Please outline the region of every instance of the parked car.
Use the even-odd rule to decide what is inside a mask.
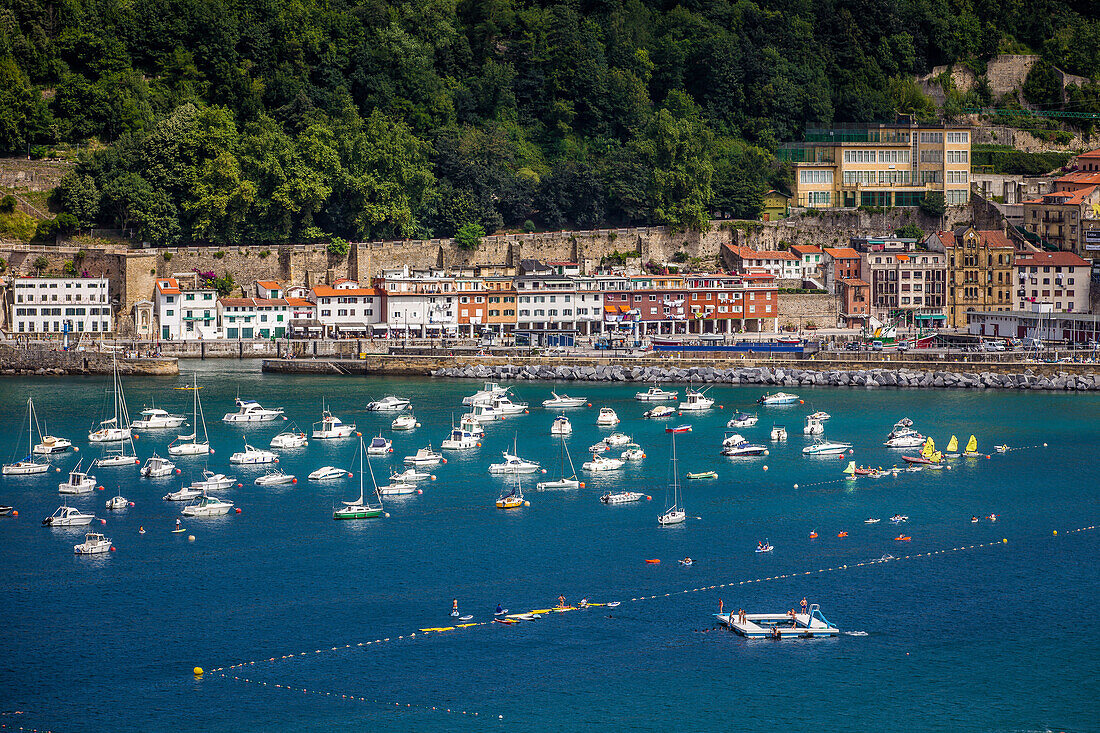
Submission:
[[[871,350],[878,352],[882,351],[884,347],[882,340],[874,340],[871,345]]]
[[[854,351],[861,351],[861,343],[859,342],[852,341],[845,343],[844,348],[845,350]]]
[[[982,341],[982,350],[989,352],[1005,352],[1005,344],[1001,341]]]
[[[902,341],[897,343],[896,347],[897,351],[901,351],[904,352],[909,350],[910,346],[909,342]]]

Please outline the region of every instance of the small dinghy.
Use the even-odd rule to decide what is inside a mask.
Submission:
[[[716,471],[708,471],[704,472],[687,472],[687,478],[695,480],[698,479],[717,479],[718,475]]]

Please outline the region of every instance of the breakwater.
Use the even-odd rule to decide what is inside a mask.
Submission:
[[[84,375],[111,374],[114,357],[111,353],[84,351],[65,351],[43,348],[28,348],[0,345],[0,374],[7,375],[27,374],[40,375]],[[119,373],[125,376],[166,376],[177,375],[179,371],[177,359],[172,357],[129,357],[117,355]]]

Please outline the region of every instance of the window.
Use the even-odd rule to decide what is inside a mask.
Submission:
[[[922,150],[920,153],[920,163],[943,163],[943,151],[937,150]]]
[[[845,171],[843,175],[843,182],[845,185],[866,184],[873,184],[876,180],[876,172],[871,170],[854,170],[850,171]]]
[[[947,163],[963,164],[968,162],[969,151],[965,150],[949,150],[947,153]]]
[[[964,184],[968,183],[968,171],[947,171],[947,184]]]
[[[925,143],[943,143],[943,133],[939,132],[920,132],[920,142]]]
[[[799,182],[802,184],[833,184],[833,170],[800,170],[799,175]]]
[[[966,204],[969,199],[969,190],[948,190],[945,194],[945,200],[948,205],[959,205]]]
[[[817,192],[808,192],[808,205],[813,206],[829,206],[831,202],[831,192],[825,191],[821,191]]]
[[[949,143],[959,144],[968,142],[969,132],[948,132],[946,135],[946,141]]]

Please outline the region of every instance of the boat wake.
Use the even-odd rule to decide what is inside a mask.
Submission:
[[[864,637],[869,636],[868,632],[862,631],[844,631],[843,634],[846,635],[860,637]]]

